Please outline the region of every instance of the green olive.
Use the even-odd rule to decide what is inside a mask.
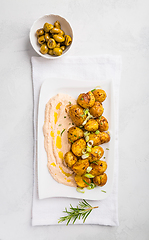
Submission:
[[[48,48],[46,44],[42,44],[44,45],[41,45],[40,51],[43,55],[44,54],[48,53]]]
[[[62,51],[64,51],[66,47],[67,46],[61,46]]]
[[[57,56],[60,56],[62,53],[62,49],[60,48],[54,48],[53,50],[53,54]]]
[[[60,43],[65,41],[65,38],[63,36],[59,35],[55,35],[57,34],[53,35],[53,39],[54,37],[55,41],[60,42]]]
[[[52,38],[51,37],[47,43],[48,48],[52,49],[56,47],[56,43],[54,39]]]
[[[56,28],[60,28],[59,29],[61,28],[60,22],[57,20],[54,24],[55,29]]]
[[[50,30],[50,34],[51,33],[57,34],[61,32],[62,30],[58,28],[53,28]]]
[[[45,36],[43,35],[38,38],[38,42],[39,44],[43,44],[45,41]]]
[[[42,27],[40,30],[39,28],[36,32],[36,35],[39,36],[40,36],[44,35],[44,31]]]
[[[51,55],[55,55],[53,53],[53,49],[49,49],[48,54]]]
[[[45,32],[49,32],[53,27],[53,25],[48,23],[45,23],[43,28]]]
[[[65,45],[68,46],[71,44],[72,40],[70,36],[69,35],[65,35]]]
[[[50,37],[49,33],[46,33],[45,36],[45,41],[48,42],[50,38]]]

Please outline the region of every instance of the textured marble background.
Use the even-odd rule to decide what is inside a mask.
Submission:
[[[148,138],[149,134],[149,56],[149,0],[143,0],[43,0],[32,0],[28,1],[22,0],[7,0],[1,1],[0,16],[0,135],[0,240],[40,240],[59,239],[84,240],[88,239],[127,240],[149,240],[149,235],[149,142]],[[37,56],[30,44],[29,39],[29,31],[32,24],[36,19],[45,14],[54,13],[59,14],[67,18],[73,27],[75,36],[74,44],[69,55],[89,55],[108,54],[121,55],[123,63],[120,91],[119,140],[119,153],[120,157],[119,166],[119,227],[87,226],[58,226],[36,227],[31,227],[31,212],[33,172],[33,101],[30,56]]]

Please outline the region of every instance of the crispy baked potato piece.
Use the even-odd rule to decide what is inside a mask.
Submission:
[[[65,163],[66,163],[69,168],[71,168],[77,161],[77,157],[70,151],[68,151],[64,156]]]
[[[85,180],[89,185],[91,182],[92,181],[88,178],[84,176],[76,175],[75,176],[75,180],[78,186],[79,187],[84,188],[89,186],[82,180]]]
[[[109,133],[105,132],[100,132],[100,136],[101,144],[106,143],[110,141],[110,137]]]
[[[90,166],[92,167],[92,171],[91,169],[90,174],[92,174],[94,176],[100,175],[104,173],[106,171],[107,167],[107,163],[104,161],[99,160],[99,162],[95,164],[96,163],[91,163]]]
[[[76,126],[81,126],[84,121],[85,121],[86,117],[86,116],[83,111],[83,108],[78,105],[72,105],[69,109],[69,115],[73,122]]]
[[[93,91],[93,95],[94,95],[96,101],[101,102],[103,102],[106,98],[106,92],[104,90],[100,89],[97,89]]]
[[[97,146],[101,144],[100,135],[100,134],[91,133],[89,136],[89,140],[93,140],[93,146]]]
[[[95,117],[97,118],[101,116],[103,113],[104,109],[102,105],[102,103],[101,103],[97,101],[96,101],[94,105],[92,105],[94,106],[90,108],[90,114]]]
[[[104,153],[104,152],[103,148],[99,146],[94,146],[96,147],[92,147],[91,152],[89,158],[88,158],[90,162],[99,161],[103,155]]]
[[[89,161],[86,159],[80,159],[72,166],[72,170],[78,175],[82,175],[85,174],[87,169],[89,165]]]
[[[92,132],[96,131],[98,128],[98,122],[94,119],[89,119],[85,125],[85,127],[84,125],[85,130]]]
[[[98,127],[99,131],[104,132],[102,131],[107,131],[109,127],[108,120],[103,116],[100,117],[95,120],[98,122],[98,126],[100,127]]]
[[[71,127],[70,129],[69,127],[68,134],[68,138],[69,142],[72,142],[70,143],[74,142],[79,139],[83,137],[84,137],[84,133],[83,130],[77,127]]]
[[[79,157],[80,156],[82,155],[82,151],[86,146],[86,141],[82,138],[80,139],[79,139],[72,144],[72,151],[75,155]]]
[[[92,92],[90,91],[86,93],[81,93],[78,97],[77,102],[81,107],[85,108],[89,108],[93,106],[95,102],[95,98]]]
[[[104,174],[97,176],[94,178],[93,179],[94,184],[98,186],[104,186],[105,185],[107,181],[107,177],[106,173],[102,173]]]

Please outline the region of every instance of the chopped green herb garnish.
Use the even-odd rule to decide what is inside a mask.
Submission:
[[[106,150],[109,150],[109,148],[106,148]]]
[[[84,100],[82,97],[81,100]]]
[[[61,124],[57,125],[59,126],[63,125]]]
[[[77,135],[73,135],[76,137],[77,137]]]
[[[61,137],[62,135],[66,129],[63,129],[61,133]]]
[[[71,102],[68,103],[71,104]]]
[[[83,179],[84,182],[89,186],[91,185]]]
[[[100,120],[102,116],[100,116],[99,119]]]
[[[101,125],[104,125],[102,124],[104,123],[100,122]]]
[[[105,157],[104,158],[105,160]]]
[[[91,184],[87,183],[83,178],[83,181],[89,186],[86,188],[90,190],[95,188],[97,186],[93,183],[89,183]]]
[[[85,193],[85,190],[82,188],[78,188],[80,187],[76,188],[77,192],[81,193]]]
[[[88,178],[94,178],[95,176],[89,173],[90,174],[86,173],[84,176]]]
[[[95,133],[95,134],[99,134],[100,132],[98,129]]]
[[[96,90],[97,89],[93,89],[93,90],[90,91],[92,92]]]
[[[66,116],[63,117],[66,118]]]
[[[98,165],[97,161],[93,161],[92,163],[96,164],[97,165]]]
[[[102,190],[101,191],[105,193],[107,192],[103,190]]]
[[[68,124],[71,125],[71,123]]]
[[[75,143],[71,140],[70,139],[71,143]]]

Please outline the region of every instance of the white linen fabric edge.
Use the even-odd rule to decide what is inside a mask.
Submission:
[[[99,206],[99,208],[93,211],[86,220],[85,224],[96,224],[110,226],[119,226],[118,215],[118,141],[119,99],[119,88],[121,76],[121,70],[122,62],[120,56],[104,55],[88,57],[77,56],[75,57],[68,57],[60,58],[56,60],[47,60],[40,57],[31,57],[32,69],[33,90],[34,98],[34,172],[33,192],[32,209],[32,226],[45,225],[58,225],[58,219],[63,215],[63,211],[65,207],[69,208],[70,203],[74,206],[78,205],[79,200],[70,198],[52,198],[40,200],[38,198],[37,185],[37,172],[36,149],[36,135],[37,117],[38,101],[40,88],[44,80],[51,77],[60,78],[59,74],[62,73],[62,77],[65,78],[76,79],[82,81],[96,81],[97,79],[102,80],[109,80],[113,81],[114,91],[115,117],[116,127],[115,150],[115,159],[114,180],[113,189],[109,197],[104,200],[98,201],[87,201],[93,206]],[[81,220],[74,224],[82,224]],[[67,223],[60,223],[65,225]],[[56,71],[58,67],[59,71]]]

